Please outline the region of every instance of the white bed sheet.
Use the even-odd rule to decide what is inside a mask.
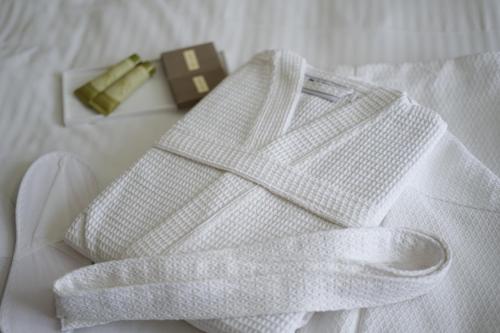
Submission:
[[[72,68],[95,67],[111,63],[133,52],[138,52],[145,58],[157,58],[162,51],[206,41],[215,41],[219,49],[224,49],[229,69],[235,68],[256,52],[269,48],[287,48],[302,54],[316,67],[332,68],[340,64],[357,65],[376,62],[401,62],[443,59],[461,55],[500,49],[500,2],[455,0],[406,2],[388,0],[372,2],[343,0],[339,1],[234,1],[226,0],[164,1],[156,0],[129,2],[114,0],[105,1],[53,0],[29,1],[2,0],[0,4],[0,130],[2,136],[0,143],[0,266],[8,264],[14,243],[13,210],[17,186],[30,163],[43,153],[55,150],[67,150],[80,155],[96,172],[101,186],[105,186],[136,159],[164,132],[184,114],[177,111],[65,128],[62,121],[61,72]],[[458,113],[449,115],[451,123],[463,124],[465,119],[478,134],[468,148],[498,175],[499,157],[494,145],[481,145],[485,135],[496,128],[500,131],[500,123],[490,123],[487,131],[483,134],[480,118]]]

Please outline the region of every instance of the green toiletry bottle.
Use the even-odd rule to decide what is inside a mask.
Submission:
[[[150,77],[155,73],[155,68],[153,64],[149,62],[142,62],[114,83],[104,91],[100,93],[90,101],[90,106],[99,113],[106,115],[110,114],[122,102],[133,92],[137,89]]]
[[[117,80],[123,76],[128,72],[134,68],[141,60],[138,54],[134,54],[116,64],[112,66],[104,73],[100,75],[96,78],[88,82],[84,85],[74,91],[75,96],[85,105],[90,106],[90,101],[96,96],[107,88]]]

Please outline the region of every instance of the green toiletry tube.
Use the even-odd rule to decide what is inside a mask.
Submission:
[[[84,85],[74,91],[75,96],[85,105],[90,106],[90,101],[96,96],[107,88],[117,80],[123,76],[128,72],[134,68],[141,60],[138,54],[134,54],[116,64],[112,66],[104,73],[100,75],[96,78],[88,82]]]
[[[155,66],[149,62],[142,62],[114,83],[104,91],[100,93],[90,101],[90,106],[99,113],[106,115],[110,114],[122,102],[133,92],[138,88],[150,77],[155,73]]]

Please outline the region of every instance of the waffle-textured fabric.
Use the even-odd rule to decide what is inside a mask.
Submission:
[[[384,333],[389,332],[497,332],[500,325],[500,295],[497,290],[500,273],[500,260],[498,247],[500,243],[500,180],[467,150],[461,142],[448,132],[421,164],[405,190],[381,223],[385,227],[408,227],[431,233],[440,235],[450,247],[453,254],[453,262],[446,276],[432,292],[409,301],[392,305],[348,311],[317,313],[307,326],[300,330],[300,333],[311,333],[322,332],[326,326],[330,332]]]
[[[300,333],[323,332],[326,326],[332,332],[498,332],[500,325],[500,296],[498,284],[500,275],[500,186],[498,157],[500,150],[492,148],[498,146],[499,131],[494,129],[500,122],[498,107],[500,100],[500,53],[487,53],[429,63],[380,64],[351,67],[344,66],[333,71],[338,75],[355,75],[357,79],[406,91],[421,104],[437,111],[448,122],[449,131],[420,166],[407,187],[382,222],[382,226],[415,228],[427,232],[441,235],[449,245],[453,253],[453,264],[444,280],[432,293],[398,305],[351,311],[332,312],[317,314]]]
[[[393,303],[425,293],[441,279],[449,266],[450,256],[444,244],[435,238],[406,230],[365,228],[378,225],[396,200],[418,165],[445,132],[446,125],[437,114],[413,102],[404,93],[334,76],[311,67],[298,55],[284,51],[268,51],[258,55],[220,85],[170,131],[131,168],[98,196],[70,227],[66,237],[69,244],[94,261],[112,261],[81,270],[59,280],[55,286],[58,313],[65,329],[88,326],[121,319],[175,318],[184,319],[209,332],[292,332],[310,316],[303,312],[347,309]],[[361,227],[358,231],[335,230],[342,227]]]

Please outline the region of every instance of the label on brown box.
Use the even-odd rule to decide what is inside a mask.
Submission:
[[[184,59],[186,63],[186,65],[189,71],[192,71],[197,70],[200,68],[197,56],[196,57],[196,52],[192,49],[190,49],[183,52]]]
[[[199,75],[192,78],[192,79],[198,93],[204,93],[209,91],[209,88],[205,79],[203,75]]]

